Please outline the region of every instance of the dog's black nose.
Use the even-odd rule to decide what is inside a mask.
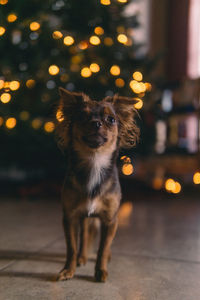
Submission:
[[[92,121],[91,124],[93,128],[98,129],[101,127],[102,127],[102,123],[103,122],[99,121],[95,120],[97,121]]]

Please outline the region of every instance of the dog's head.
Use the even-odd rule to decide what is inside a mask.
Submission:
[[[61,98],[57,110],[57,129],[58,143],[61,149],[66,149],[71,142],[75,148],[81,151],[93,152],[96,151],[103,151],[103,149],[115,149],[116,147],[127,148],[133,147],[137,142],[139,135],[139,130],[135,122],[136,111],[134,107],[135,100],[131,98],[121,97],[117,95],[111,97],[107,97],[101,101],[98,102],[90,99],[87,95],[80,93],[70,92],[62,88],[59,89]]]

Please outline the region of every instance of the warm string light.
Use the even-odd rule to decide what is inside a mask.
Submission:
[[[94,35],[95,36],[91,36],[89,40],[90,44],[95,45],[95,46],[100,44],[101,42],[100,38],[99,37]]]
[[[125,81],[121,78],[117,78],[115,81],[115,85],[120,88],[124,87],[125,83]]]
[[[37,31],[40,27],[40,23],[36,22],[31,22],[29,26],[31,31]]]
[[[52,37],[55,39],[60,39],[64,36],[63,35],[60,31],[55,31],[52,33]]]
[[[17,20],[17,16],[14,14],[9,14],[7,17],[7,21],[10,23],[12,23],[16,21]]]
[[[50,75],[53,75],[54,76],[58,74],[59,72],[59,67],[56,65],[51,65],[48,70]]]
[[[64,118],[63,113],[61,109],[58,109],[56,115],[56,119],[60,122],[64,121]]]
[[[165,188],[168,192],[172,192],[172,193],[176,194],[180,193],[182,188],[179,182],[173,180],[173,179],[170,178],[166,180],[165,184]]]
[[[4,120],[1,116],[0,118],[0,126],[2,126],[4,121]]]
[[[132,164],[130,163],[125,163],[122,167],[122,173],[127,176],[129,176],[133,173],[134,169]]]
[[[121,44],[126,44],[128,41],[128,37],[124,34],[119,34],[117,37],[118,42],[123,43]]]
[[[96,73],[100,71],[100,67],[97,63],[94,63],[90,64],[90,70],[94,73]]]
[[[78,44],[78,48],[82,50],[84,50],[88,48],[88,44],[87,41],[82,41]]]
[[[4,35],[4,34],[6,30],[4,27],[0,26],[0,36]]]
[[[139,98],[135,98],[138,102],[135,104],[134,105],[135,108],[139,110],[140,109],[143,107],[143,101]]]
[[[31,123],[32,127],[36,130],[40,128],[42,125],[42,121],[40,119],[36,118],[34,119],[33,119]]]
[[[91,68],[85,67],[81,69],[81,76],[87,78],[91,76],[92,75],[92,71],[89,69]]]
[[[200,184],[200,172],[196,172],[193,176],[193,180],[194,184]]]
[[[105,38],[104,39],[104,43],[105,45],[110,47],[111,46],[113,45],[113,39],[111,37],[107,37]]]
[[[8,0],[0,0],[0,4],[2,5],[6,5],[8,2]]]
[[[97,28],[96,26],[94,30],[95,34],[99,35],[103,35],[104,33],[104,29],[102,27],[98,26]]]
[[[7,119],[5,124],[8,129],[12,129],[16,126],[17,122],[15,118],[12,117]]]
[[[53,122],[49,121],[47,122],[45,122],[44,126],[44,130],[48,133],[49,133],[53,132],[55,128],[55,124]]]
[[[26,82],[26,84],[27,88],[31,88],[30,89],[34,87],[36,83],[35,80],[31,79],[28,79]]]
[[[110,73],[114,76],[116,76],[120,75],[120,67],[117,65],[113,65],[110,69]]]
[[[65,36],[64,40],[63,41],[66,46],[70,46],[74,44],[74,38],[71,36]]]
[[[11,81],[9,85],[9,88],[13,91],[18,90],[20,86],[20,82],[18,81]]]
[[[2,93],[1,97],[0,98],[1,102],[5,104],[6,103],[8,103],[11,99],[11,95],[8,93]]]
[[[100,0],[100,3],[103,5],[110,5],[111,3],[111,1],[109,0]]]
[[[137,81],[142,81],[143,80],[143,76],[141,72],[137,71],[133,73],[133,79]]]

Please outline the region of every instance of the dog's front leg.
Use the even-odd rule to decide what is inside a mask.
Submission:
[[[106,281],[108,275],[107,268],[107,264],[109,259],[110,253],[110,248],[117,229],[117,220],[114,220],[112,223],[106,224],[102,221],[101,230],[101,235],[100,244],[98,252],[96,265],[95,270],[95,277],[97,281],[104,282]]]
[[[81,218],[80,223],[80,248],[78,258],[78,266],[86,264],[87,260],[88,244],[88,218]]]
[[[78,223],[76,219],[69,219],[68,217],[64,216],[63,221],[64,230],[65,234],[67,250],[67,256],[66,263],[62,271],[59,273],[58,280],[65,280],[69,279],[73,277],[76,269],[77,261],[77,237]]]

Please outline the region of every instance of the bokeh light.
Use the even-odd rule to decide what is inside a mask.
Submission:
[[[0,26],[0,36],[1,36],[5,33],[6,29],[4,27]]]
[[[196,172],[193,176],[193,180],[194,184],[200,184],[200,172]]]
[[[104,40],[104,44],[107,46],[112,46],[113,44],[113,39],[110,37],[106,37]]]
[[[104,29],[102,27],[98,26],[97,28],[96,26],[94,30],[95,34],[99,35],[103,35],[104,33]]]
[[[30,30],[32,31],[36,31],[40,28],[40,24],[37,22],[31,22],[30,25]]]
[[[85,41],[81,41],[78,45],[79,49],[84,50],[88,48],[88,43]]]
[[[65,45],[70,46],[74,44],[74,38],[71,36],[66,36],[63,41]]]
[[[42,126],[42,121],[40,119],[36,118],[32,120],[31,124],[33,128],[37,130],[38,129]]]
[[[11,95],[8,93],[3,93],[0,98],[2,103],[8,103],[11,99]]]
[[[55,124],[53,122],[49,121],[47,122],[45,122],[44,126],[44,130],[49,133],[53,132],[55,128]]]
[[[0,80],[0,89],[4,88],[4,80]]]
[[[8,2],[8,0],[0,0],[0,4],[2,5],[6,5]]]
[[[64,121],[64,118],[63,113],[61,109],[58,109],[56,115],[56,119],[60,122]]]
[[[172,191],[172,193],[176,194],[180,193],[182,188],[181,187],[180,183],[179,182],[175,182],[175,187]]]
[[[117,0],[118,2],[123,3],[127,3],[127,0]]]
[[[11,90],[16,91],[14,90],[18,90],[20,86],[20,82],[18,81],[11,81],[9,86]]]
[[[100,3],[103,5],[110,5],[111,3],[111,1],[109,0],[100,0]]]
[[[163,186],[163,178],[157,177],[156,176],[153,180],[152,185],[155,190],[160,190]]]
[[[99,45],[101,42],[98,36],[91,36],[89,40],[92,45]]]
[[[125,163],[122,167],[122,173],[127,176],[131,175],[133,173],[134,169],[132,164],[130,163]]]
[[[135,108],[139,110],[140,109],[143,107],[143,101],[139,98],[135,98],[138,102],[135,104],[134,105]]]
[[[97,63],[94,63],[90,64],[90,70],[94,73],[96,73],[100,71],[100,67]]]
[[[17,20],[17,16],[14,14],[9,14],[7,17],[7,21],[10,23],[12,23],[16,21]]]
[[[32,79],[28,79],[26,82],[26,84],[27,88],[31,88],[30,89],[34,87],[36,82],[34,82],[36,81]]]
[[[128,39],[126,35],[124,34],[119,34],[117,37],[117,39],[120,43],[125,44],[127,43]]]
[[[119,159],[121,160],[125,163],[131,163],[131,161],[130,157],[126,156],[123,156]]]
[[[59,67],[56,65],[51,65],[48,70],[50,75],[54,75],[53,76],[58,74],[59,72]]]
[[[117,78],[115,81],[115,85],[120,88],[124,87],[125,83],[125,81],[121,78]]]
[[[89,69],[91,68],[85,67],[81,69],[81,76],[87,78],[91,76],[92,74],[91,70]]]
[[[137,81],[142,81],[143,80],[143,76],[141,72],[137,71],[133,73],[133,79]]]
[[[110,69],[110,73],[114,76],[116,76],[120,75],[120,67],[117,65],[113,65]]]
[[[9,118],[7,119],[5,124],[8,129],[12,129],[16,126],[16,122],[17,123],[15,118]]]
[[[60,39],[64,36],[63,35],[60,31],[55,31],[52,33],[52,37],[55,39]]]

